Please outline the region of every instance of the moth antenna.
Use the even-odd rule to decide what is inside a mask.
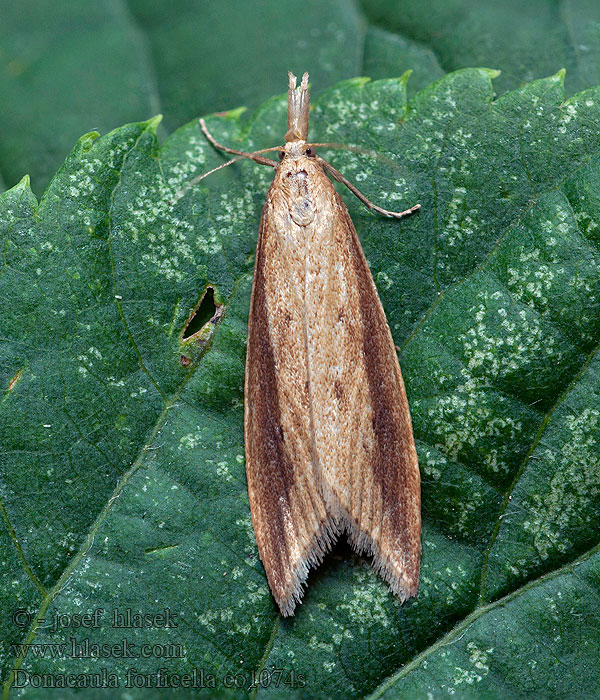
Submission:
[[[285,135],[285,142],[301,140],[307,140],[308,136],[310,101],[310,94],[308,88],[308,73],[304,73],[300,87],[296,88],[296,77],[289,71],[288,108],[288,130]]]
[[[363,147],[355,145],[329,142],[330,143],[307,143],[307,147],[317,147],[344,150],[364,155],[375,159],[381,162],[388,164],[392,167],[397,167],[398,163],[391,158],[382,153],[370,150]]]
[[[279,150],[279,147],[274,147],[260,150],[252,153],[236,150],[223,145],[217,142],[209,131],[203,118],[200,118],[200,125],[203,132],[208,140],[215,148],[224,152],[240,156],[242,158],[246,158],[258,163],[272,167],[277,167],[278,163],[270,159],[257,155],[260,153]],[[232,161],[224,165],[228,165],[235,161]]]
[[[315,158],[335,180],[343,184],[369,209],[377,212],[385,216],[396,218],[402,218],[411,215],[416,212],[421,208],[420,203],[402,212],[395,212],[384,209],[374,204],[337,170],[326,161],[319,156]]]
[[[347,144],[327,142],[329,143],[316,143],[311,142],[308,146],[330,148],[335,149],[348,150],[365,154],[370,154],[372,153],[363,147]],[[374,152],[373,155],[380,155]]]
[[[176,193],[175,197],[176,201],[180,199],[185,193],[199,182],[215,172],[231,165],[244,159],[242,157],[238,157],[230,160],[212,169],[207,172],[195,177],[191,180],[180,190]]]
[[[239,161],[245,159],[251,159],[258,163],[276,167],[277,163],[269,159],[260,157],[258,154],[271,151],[280,150],[279,146],[260,150],[250,153],[235,150],[218,143],[209,131],[204,120],[201,117],[200,124],[202,129],[209,142],[216,148],[225,152],[230,153],[237,154],[238,156],[194,178],[175,194],[175,201],[179,200],[188,190],[210,175]]]

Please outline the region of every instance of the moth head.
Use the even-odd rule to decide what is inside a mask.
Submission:
[[[306,157],[311,158],[316,158],[316,150],[314,145],[300,139],[288,142],[279,149],[279,160],[283,162],[286,158],[295,159]]]

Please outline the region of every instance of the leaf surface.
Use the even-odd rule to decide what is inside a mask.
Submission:
[[[400,222],[379,218],[347,198],[394,335],[407,388],[423,477],[423,560],[419,596],[401,606],[363,558],[353,556],[342,542],[310,578],[307,594],[294,619],[282,621],[276,613],[256,551],[248,507],[244,470],[242,394],[247,316],[258,218],[272,171],[246,162],[190,188],[192,178],[222,162],[193,121],[158,146],[155,120],[124,126],[102,137],[84,135],[37,205],[25,180],[1,197],[0,215],[5,243],[1,287],[3,329],[1,430],[4,581],[3,666],[20,670],[6,685],[35,673],[95,673],[102,665],[124,685],[128,667],[149,675],[164,666],[173,675],[203,670],[221,684],[239,673],[244,685],[232,694],[283,697],[437,697],[449,692],[520,698],[543,686],[546,697],[597,693],[598,492],[600,281],[598,172],[600,89],[591,89],[564,101],[562,73],[524,86],[493,101],[492,70],[470,69],[449,74],[406,101],[406,79],[343,82],[316,100],[311,137],[360,145],[367,153],[336,151],[327,157],[382,207],[401,208],[421,201],[421,214]],[[208,120],[219,141],[247,149],[277,144],[285,130],[285,98],[272,98],[246,123],[235,113]],[[157,646],[149,657],[88,659],[73,653],[70,638],[108,644],[173,644],[174,657]],[[182,341],[182,335],[208,284],[224,314],[206,327],[200,342]],[[113,614],[129,610],[157,614],[169,609],[177,625],[122,629],[113,625]],[[10,647],[19,644],[67,644],[63,659]],[[101,627],[78,629],[69,615],[103,610]],[[10,615],[20,608],[31,613],[31,623],[20,629]],[[254,672],[266,687],[250,688]],[[40,694],[28,685],[25,697]],[[131,697],[149,697],[133,688]]]

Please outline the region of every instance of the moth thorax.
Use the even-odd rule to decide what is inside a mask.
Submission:
[[[285,141],[307,140],[308,136],[308,132],[310,101],[310,94],[308,88],[308,73],[304,73],[300,86],[296,88],[296,77],[290,71],[289,76],[288,105],[288,130],[285,136]]]

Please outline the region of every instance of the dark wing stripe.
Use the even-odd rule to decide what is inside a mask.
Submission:
[[[414,582],[406,592],[414,595],[418,582],[420,555],[420,483],[408,404],[391,334],[359,240],[346,209],[342,207],[351,227],[352,237],[351,246],[359,292],[363,332],[362,343],[373,416],[373,430],[376,447],[371,467],[374,481],[378,488],[381,499],[381,529],[378,553],[382,560],[388,559],[390,555],[403,553],[405,575]],[[389,579],[395,577],[389,570],[381,572]],[[386,569],[380,559],[376,566]]]
[[[251,412],[246,429],[247,455],[251,468],[247,473],[252,499],[256,498],[260,517],[255,517],[254,507],[252,511],[255,531],[260,545],[264,542],[265,551],[261,553],[271,587],[281,595],[287,579],[290,565],[288,546],[285,537],[284,508],[290,509],[289,495],[294,484],[294,471],[283,445],[275,360],[269,330],[264,281],[264,257],[262,246],[267,205],[265,205],[259,231],[249,323],[248,351],[246,379],[247,385],[246,394],[252,393]]]

